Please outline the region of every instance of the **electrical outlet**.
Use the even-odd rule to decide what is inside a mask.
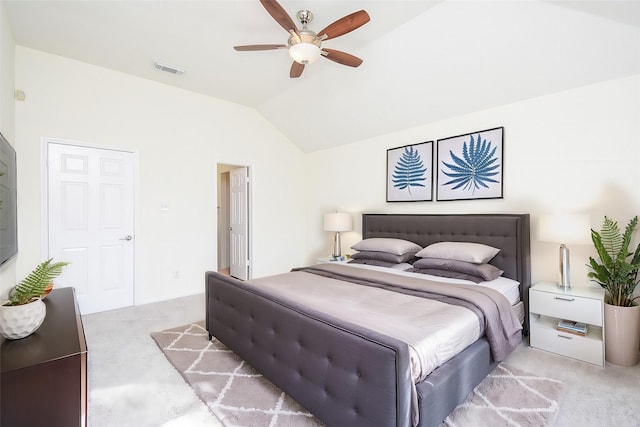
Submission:
[[[180,271],[178,270],[174,270],[172,275],[174,279],[176,279],[180,278]]]

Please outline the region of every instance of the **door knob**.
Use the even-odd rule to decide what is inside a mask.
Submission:
[[[128,241],[132,240],[132,236],[130,235],[128,235],[123,238],[122,238],[118,240],[123,240]]]

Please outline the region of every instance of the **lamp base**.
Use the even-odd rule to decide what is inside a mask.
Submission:
[[[333,251],[332,258],[341,258],[341,241],[340,232],[336,230],[334,237],[334,246]]]
[[[558,284],[558,288],[566,291],[571,289],[570,282],[570,271],[569,254],[569,250],[565,244],[561,244],[559,250],[559,269],[560,281]]]

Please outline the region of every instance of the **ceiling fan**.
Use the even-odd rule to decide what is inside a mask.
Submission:
[[[294,60],[290,70],[290,78],[300,77],[306,65],[313,62],[322,56],[337,63],[353,67],[357,67],[363,63],[362,59],[344,52],[332,49],[322,48],[322,42],[348,33],[369,22],[370,18],[366,11],[362,10],[347,15],[337,20],[317,33],[308,29],[307,25],[313,18],[313,14],[307,10],[301,10],[295,15],[302,25],[300,30],[281,5],[276,0],[260,0],[260,2],[271,16],[290,34],[287,44],[269,44],[233,46],[236,51],[254,51],[284,49],[288,49],[290,55]]]

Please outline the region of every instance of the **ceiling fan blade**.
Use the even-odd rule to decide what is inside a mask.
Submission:
[[[370,21],[370,17],[366,11],[360,10],[337,20],[317,33],[319,38],[326,40],[340,36],[350,32],[356,29]],[[323,38],[323,34],[328,37]]]
[[[294,33],[299,35],[297,27],[293,20],[284,9],[277,1],[273,0],[260,0],[260,2],[271,16],[289,33]]]
[[[363,60],[355,56],[341,51],[330,49],[322,48],[322,55],[328,59],[341,64],[352,67],[357,67],[362,64]]]
[[[287,45],[281,44],[264,44],[260,45],[248,45],[234,46],[235,51],[252,51],[273,50],[278,49],[287,48]]]
[[[294,60],[290,70],[290,77],[293,78],[297,78],[301,76],[304,70],[305,67],[306,66],[295,61]]]

